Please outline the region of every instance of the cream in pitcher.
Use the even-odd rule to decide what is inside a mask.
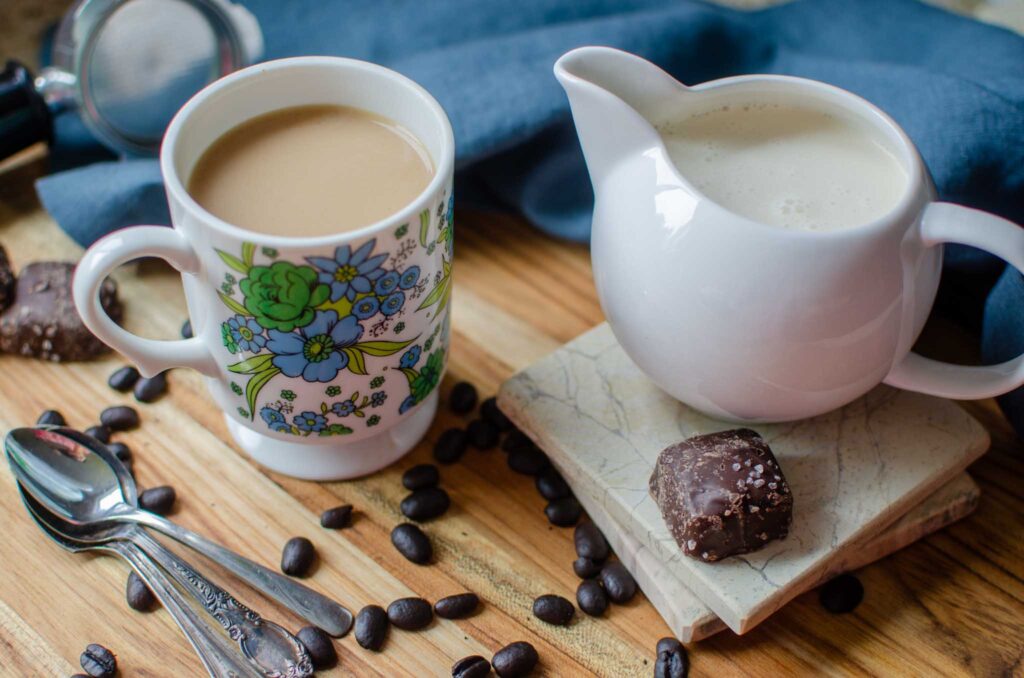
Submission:
[[[596,289],[612,330],[626,353],[660,388],[689,405],[715,417],[741,421],[785,421],[817,415],[849,403],[880,383],[950,398],[982,398],[1006,392],[1024,383],[1024,358],[986,367],[957,366],[924,358],[910,351],[928,316],[938,286],[944,241],[969,244],[989,251],[1024,269],[1024,232],[1012,222],[979,211],[935,201],[935,189],[911,140],[887,115],[859,97],[835,87],[802,78],[768,75],[738,76],[688,88],[640,57],[609,48],[585,47],[568,52],[555,64],[555,75],[566,90],[595,192],[591,247]]]

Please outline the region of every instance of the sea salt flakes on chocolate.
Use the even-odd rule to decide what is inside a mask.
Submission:
[[[793,498],[779,465],[768,445],[754,430],[737,429],[693,437],[664,449],[659,456],[649,483],[650,490],[672,535],[685,554],[698,560],[713,561],[762,548],[767,542],[787,536],[791,521]]]

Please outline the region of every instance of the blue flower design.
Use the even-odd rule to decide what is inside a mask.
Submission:
[[[332,301],[337,301],[344,296],[353,301],[357,294],[370,292],[374,282],[384,274],[381,264],[388,258],[386,253],[370,257],[377,240],[371,239],[353,253],[348,245],[337,248],[333,259],[324,257],[307,257],[307,261],[320,270],[318,278],[321,283],[330,284]]]
[[[236,315],[227,321],[231,337],[240,350],[255,353],[259,353],[266,344],[267,340],[262,334],[264,329],[255,319],[240,315]]]
[[[397,288],[400,281],[400,277],[398,273],[394,271],[390,271],[381,276],[376,282],[374,286],[374,293],[380,296],[385,296],[389,294]]]
[[[270,407],[263,407],[260,412],[261,417],[271,430],[281,432],[288,432],[290,429],[283,414],[279,411]]]
[[[326,427],[326,418],[320,414],[310,411],[306,411],[293,417],[293,423],[302,431],[318,432],[322,430]]]
[[[421,348],[419,345],[415,345],[406,351],[403,355],[400,361],[400,368],[410,369],[414,367],[420,359],[421,353]]]
[[[407,290],[415,286],[418,282],[420,274],[420,270],[419,267],[414,265],[406,269],[400,276],[399,285],[402,290]]]
[[[378,312],[380,304],[376,297],[371,295],[356,301],[352,308],[352,312],[358,319],[363,320],[370,318]]]
[[[397,290],[381,303],[380,312],[386,316],[390,316],[395,314],[401,309],[405,302],[405,293]]]
[[[383,391],[379,391],[371,394],[371,406],[375,408],[382,406],[385,402],[387,397],[387,393]]]
[[[340,417],[346,417],[356,410],[355,405],[352,400],[346,400],[346,401],[334,403],[332,407],[334,414]]]
[[[416,404],[416,400],[414,396],[410,395],[402,402],[399,408],[399,414],[403,414],[411,408]]]
[[[316,312],[314,319],[308,326],[292,332],[283,332],[279,330],[270,330],[267,348],[275,355],[271,362],[289,377],[301,377],[310,382],[331,382],[348,364],[348,355],[340,349],[355,345],[362,335],[363,329],[354,316],[347,316],[339,321],[337,312],[333,310]]]

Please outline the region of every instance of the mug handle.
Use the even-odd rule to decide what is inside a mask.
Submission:
[[[75,305],[86,327],[102,341],[123,354],[134,362],[143,376],[150,377],[173,367],[189,367],[211,377],[217,377],[220,369],[200,336],[181,340],[157,340],[140,337],[122,328],[110,318],[100,304],[99,291],[103,282],[112,271],[122,264],[143,256],[154,256],[164,259],[183,274],[196,274],[200,268],[199,258],[180,233],[171,228],[160,226],[135,226],[116,231],[99,240],[89,248],[76,268],[72,288]]]
[[[1024,384],[1024,355],[991,366],[964,366],[933,360],[911,352],[890,372],[883,382],[898,388],[951,399],[979,399],[1002,395]],[[928,205],[923,215],[920,233],[921,240],[926,247],[938,246],[946,242],[951,242],[976,247],[1001,258],[1019,271],[1024,272],[1024,228],[1006,219],[978,210],[949,203],[936,202]]]

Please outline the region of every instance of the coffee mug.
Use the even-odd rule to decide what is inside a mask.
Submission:
[[[78,266],[73,287],[75,303],[88,329],[134,362],[146,377],[177,366],[201,371],[236,443],[257,461],[275,471],[302,478],[320,480],[356,477],[380,469],[409,451],[423,437],[437,409],[437,385],[445,370],[449,342],[453,244],[452,195],[454,144],[450,123],[437,101],[418,84],[382,66],[344,58],[300,57],[259,64],[226,76],[200,91],[178,112],[167,130],[159,158],[174,227],[137,226],[113,232],[90,247]],[[184,188],[200,156],[221,135],[247,120],[278,109],[320,104],[351,106],[390,118],[417,136],[429,153],[436,171],[425,191],[396,214],[360,229],[323,237],[284,237],[253,232],[215,217],[194,201]],[[116,325],[98,304],[99,285],[116,266],[143,256],[161,257],[181,272],[194,338],[172,341],[141,338]]]

